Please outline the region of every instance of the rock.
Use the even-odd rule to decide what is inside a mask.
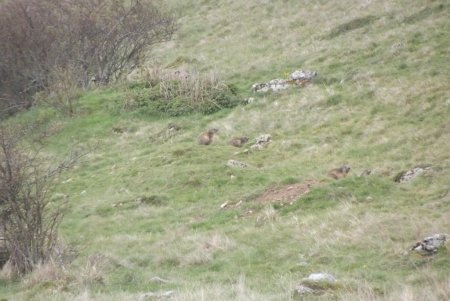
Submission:
[[[398,173],[394,179],[394,181],[400,183],[404,183],[410,181],[425,172],[432,172],[433,170],[431,166],[417,166],[412,169]]]
[[[252,85],[252,91],[255,92],[268,92],[269,90],[269,88],[267,84],[263,83],[256,83]]]
[[[277,92],[289,88],[290,84],[286,80],[282,79],[274,79],[266,83],[256,83],[252,85],[252,91],[255,92],[269,92],[267,91]]]
[[[155,292],[157,293],[151,292],[143,294],[139,297],[139,301],[158,300],[168,299],[171,298],[175,296],[175,291],[168,291],[164,292]]]
[[[336,278],[332,275],[327,273],[311,273],[306,280],[307,280],[315,282],[322,282],[335,283],[337,282]]]
[[[286,80],[282,79],[273,79],[267,83],[269,87],[269,89],[273,91],[273,92],[277,92],[289,88],[290,85],[289,84]]]
[[[431,255],[437,252],[440,247],[444,245],[448,237],[444,234],[435,234],[435,235],[428,237],[424,238],[422,241],[418,242],[412,247],[411,246],[410,251],[415,251],[423,255]]]
[[[228,159],[227,165],[228,167],[235,168],[246,168],[249,166],[244,162],[239,161],[231,159],[229,161]]]
[[[255,144],[266,144],[270,142],[271,140],[271,135],[269,134],[264,134],[256,138],[255,139]]]
[[[312,273],[306,278],[302,279],[301,283],[295,287],[294,292],[294,296],[300,296],[310,294],[321,294],[327,290],[332,289],[336,287],[337,282],[336,278],[332,275],[327,273]]]
[[[266,147],[270,143],[271,139],[271,135],[269,134],[264,134],[256,138],[255,139],[255,143],[251,146],[250,147],[251,150],[261,150]]]
[[[250,149],[253,151],[254,150],[258,150],[258,151],[263,149],[266,147],[264,146],[259,144],[255,144],[251,146],[250,145]]]
[[[254,93],[259,92],[270,92],[268,91],[276,92],[284,90],[290,88],[293,84],[297,86],[303,86],[308,83],[312,82],[313,79],[317,76],[317,72],[313,71],[297,70],[290,74],[289,79],[273,79],[266,83],[256,83],[252,85],[252,90]]]
[[[311,81],[312,80],[317,76],[317,72],[313,71],[309,71],[297,70],[292,73],[289,75],[290,80],[295,80],[293,81],[300,80],[307,80]]]
[[[294,290],[294,295],[299,295],[314,294],[315,292],[316,291],[311,288],[310,288],[307,286],[300,284],[296,286]]]

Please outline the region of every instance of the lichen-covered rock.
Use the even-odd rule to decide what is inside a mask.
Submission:
[[[268,92],[269,90],[269,88],[267,84],[265,83],[256,83],[252,85],[252,91],[255,92]]]
[[[255,137],[255,143],[252,145],[250,147],[251,150],[261,150],[267,147],[271,140],[271,135],[269,134],[264,134],[260,136],[259,135],[256,139]]]
[[[231,159],[229,161],[228,159],[227,165],[228,167],[233,168],[245,168],[249,166],[244,162],[239,161]]]
[[[336,279],[333,275],[326,273],[312,273],[306,279],[310,281],[319,282],[323,282],[336,283],[337,280]]]
[[[431,255],[437,252],[440,247],[444,245],[448,237],[444,234],[437,234],[425,238],[421,241],[416,243],[410,250],[413,251],[419,252],[420,254],[427,255]]]
[[[410,181],[420,175],[426,172],[432,172],[433,170],[431,166],[417,166],[413,168],[413,169],[401,172],[395,176],[394,181],[400,183],[404,183]]]
[[[312,80],[317,76],[317,72],[313,71],[309,71],[297,70],[292,73],[289,75],[290,80]]]
[[[300,295],[314,294],[316,291],[309,287],[301,284],[298,284],[294,289],[294,297],[295,295],[302,296]]]
[[[336,278],[332,275],[327,273],[312,273],[306,278],[302,279],[301,283],[295,287],[294,292],[294,296],[300,296],[310,294],[321,294],[331,289],[335,289],[337,286],[337,282]]]
[[[260,136],[259,135],[256,139],[255,137],[255,144],[263,145],[264,144],[268,144],[271,140],[272,138],[270,134],[264,134]]]
[[[313,71],[297,70],[290,74],[289,79],[273,79],[266,83],[256,83],[252,85],[252,91],[256,93],[257,92],[262,92],[262,93],[271,91],[274,92],[285,90],[293,86],[304,86],[309,83],[311,83],[313,79],[317,76],[317,72]]]
[[[255,92],[267,92],[269,91],[276,92],[287,89],[290,85],[289,84],[286,80],[282,79],[274,79],[266,83],[256,83],[252,85],[252,91]]]

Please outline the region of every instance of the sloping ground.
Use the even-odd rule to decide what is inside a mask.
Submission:
[[[311,187],[316,185],[319,183],[313,180],[310,180],[303,182],[289,185],[280,187],[272,187],[267,189],[263,194],[258,197],[255,201],[261,203],[279,203],[282,205],[288,204],[292,204],[296,200],[302,196],[310,192]]]
[[[52,268],[40,269],[21,282],[0,279],[0,296],[13,300],[136,300],[144,293],[175,290],[175,300],[292,300],[294,287],[312,272],[328,272],[337,277],[339,285],[319,296],[309,296],[306,300],[445,300],[449,293],[450,258],[448,245],[432,256],[405,255],[405,251],[423,237],[450,229],[450,134],[449,127],[450,105],[448,32],[450,27],[448,2],[444,1],[315,1],[300,4],[296,1],[168,1],[181,19],[177,38],[152,52],[164,67],[183,60],[201,69],[215,69],[239,88],[243,99],[249,96],[255,97],[254,103],[208,116],[198,115],[175,118],[157,118],[120,110],[126,95],[120,88],[90,92],[81,98],[82,114],[71,121],[39,108],[20,117],[23,121],[51,117],[51,136],[45,140],[45,152],[60,158],[70,144],[92,145],[95,149],[75,168],[62,176],[54,192],[54,201],[66,195],[71,203],[61,230],[65,245],[75,254],[62,271],[54,274]],[[276,94],[250,94],[252,83],[283,77],[298,68],[318,71],[319,75],[313,85]],[[270,132],[273,140],[266,150],[239,155],[227,142],[233,136],[255,137]],[[435,166],[436,172],[405,183],[393,182],[394,175],[420,164]],[[220,130],[211,146],[198,146],[195,141],[199,133],[212,127]],[[344,164],[353,168],[346,178],[338,181],[327,179],[327,170]],[[316,186],[292,186],[292,195],[273,188],[306,183],[310,178],[322,182]],[[249,168],[231,169],[225,166],[229,159],[246,162]],[[181,126],[176,135],[162,136],[170,121]],[[282,206],[267,200],[285,198],[293,205]],[[226,202],[242,205],[223,210],[219,207]],[[375,171],[369,177],[358,177],[367,168]],[[120,133],[112,129],[117,127],[126,129]],[[239,218],[248,210],[255,213]],[[167,281],[155,281],[155,275]],[[257,202],[265,194],[269,198]]]

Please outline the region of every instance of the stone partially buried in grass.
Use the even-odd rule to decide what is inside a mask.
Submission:
[[[432,255],[436,253],[440,247],[444,246],[446,242],[447,238],[446,234],[436,234],[432,236],[424,238],[422,241],[418,242],[412,247],[411,246],[410,251],[413,251],[418,253],[422,255]]]
[[[295,287],[293,294],[294,294],[294,297],[300,297],[304,295],[315,294],[322,294],[328,291],[334,290],[338,288],[338,283],[336,279],[333,275],[326,273],[312,273],[306,278],[302,279],[301,283]]]
[[[408,182],[414,179],[420,175],[423,174],[427,175],[431,175],[433,173],[433,169],[431,166],[427,165],[419,165],[409,170],[398,173],[394,179],[395,182],[399,183],[403,183]]]

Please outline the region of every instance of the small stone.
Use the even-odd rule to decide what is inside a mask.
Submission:
[[[317,76],[317,72],[313,71],[309,71],[297,70],[290,75],[290,79],[293,80],[311,80]]]
[[[433,171],[432,167],[430,166],[417,166],[409,170],[398,173],[394,179],[394,181],[400,183],[404,183],[410,181],[425,172],[429,172]]]
[[[301,284],[297,286],[296,286],[294,290],[294,295],[300,295],[313,294],[316,292],[313,289]]]
[[[239,161],[231,159],[229,161],[228,159],[227,165],[228,167],[233,168],[246,168],[249,166],[244,162]]]
[[[321,282],[336,283],[337,280],[336,279],[333,275],[326,273],[313,273],[308,276],[307,280],[317,282]]]

